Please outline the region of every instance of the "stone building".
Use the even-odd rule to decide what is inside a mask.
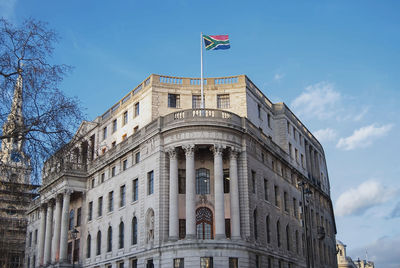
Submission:
[[[15,85],[13,99],[10,112],[3,126],[2,133],[0,156],[0,268],[12,267],[14,268],[23,267],[27,223],[26,216],[27,208],[33,195],[31,190],[35,188],[30,182],[30,176],[31,170],[29,160],[24,151],[24,136],[22,131],[24,127],[22,109],[22,77],[19,76]]]
[[[338,240],[336,241],[337,249],[337,258],[338,268],[374,268],[374,262],[365,260],[360,260],[358,257],[358,261],[354,261],[350,256],[347,256],[346,248],[347,246],[342,242]]]
[[[73,265],[82,267],[308,267],[337,267],[335,240],[336,229],[331,200],[327,168],[323,148],[317,140],[284,103],[272,103],[245,75],[205,79],[205,110],[200,109],[200,79],[152,75],[92,122],[83,122],[70,144],[71,149],[60,151],[45,163],[40,196],[30,207],[28,233],[38,233],[38,243],[26,248],[26,257],[32,265],[41,266],[67,267]]]

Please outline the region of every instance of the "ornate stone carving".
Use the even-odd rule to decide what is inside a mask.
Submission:
[[[169,148],[165,151],[168,153],[170,159],[176,159],[177,155],[177,152],[175,147],[171,148]]]
[[[240,150],[234,147],[230,147],[230,151],[229,149],[230,155],[230,159],[237,159],[240,153]]]
[[[210,149],[214,154],[214,156],[218,155],[222,155],[224,150],[227,147],[220,144],[214,144],[213,147],[210,148]]]
[[[184,149],[186,156],[186,158],[191,157],[193,157],[194,156],[195,146],[194,144],[186,144],[188,145],[183,145],[182,148]]]

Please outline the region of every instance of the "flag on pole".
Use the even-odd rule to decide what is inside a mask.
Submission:
[[[228,35],[203,35],[204,42],[206,50],[211,50],[228,49],[230,48],[229,37]]]

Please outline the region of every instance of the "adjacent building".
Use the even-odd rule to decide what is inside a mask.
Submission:
[[[323,148],[311,133],[284,103],[272,103],[245,75],[204,79],[205,109],[201,109],[200,79],[151,75],[93,122],[83,122],[68,147],[58,152],[44,164],[40,196],[29,208],[28,234],[38,233],[38,242],[26,245],[26,259],[32,266],[69,267],[73,264],[78,267],[236,267],[337,267],[335,236],[336,232],[327,167]]]
[[[365,260],[360,260],[359,257],[357,261],[353,261],[351,257],[347,255],[346,248],[347,246],[342,242],[338,240],[336,241],[337,247],[337,256],[338,268],[374,268],[374,262]]]

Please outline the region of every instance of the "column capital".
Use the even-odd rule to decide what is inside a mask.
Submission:
[[[63,192],[64,195],[71,195],[74,191],[71,189],[65,189]]]
[[[167,148],[166,151],[168,154],[170,159],[176,159],[177,155],[177,152],[175,147],[171,147],[173,148]]]
[[[219,144],[215,144],[209,149],[213,152],[214,156],[218,156],[222,155],[223,151],[226,147],[226,146]]]
[[[230,147],[230,159],[237,159],[241,151],[237,148],[233,147]]]
[[[184,150],[187,158],[188,157],[193,157],[194,155],[195,145],[193,144],[186,144],[188,145],[183,145],[182,147]]]

